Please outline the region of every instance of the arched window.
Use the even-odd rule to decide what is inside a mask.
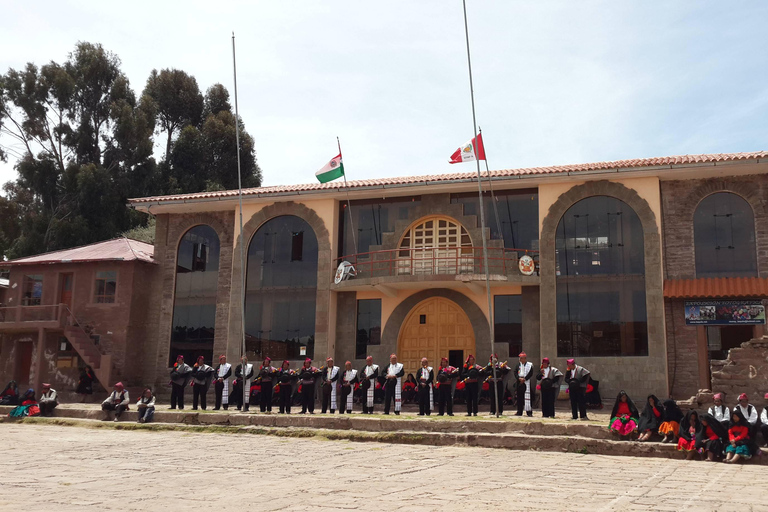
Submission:
[[[470,236],[464,227],[451,219],[443,217],[432,217],[421,221],[409,229],[401,240],[398,252],[398,270],[400,274],[452,274],[469,272],[473,271],[472,256],[473,251]]]
[[[556,268],[558,356],[643,356],[648,354],[647,322],[644,269],[644,238],[641,222],[633,209],[620,200],[605,196],[595,196],[581,200],[568,209],[559,222],[556,234]]]
[[[274,359],[295,359],[314,356],[316,294],[317,290],[318,244],[314,231],[306,221],[296,216],[278,216],[264,223],[253,236],[248,249],[245,323],[247,351]]]
[[[205,225],[199,225],[186,232],[178,246],[173,323],[169,367],[175,362],[178,355],[183,355],[187,364],[192,364],[198,356],[203,355],[208,363],[212,362],[215,327],[216,298],[218,279],[220,244],[218,235],[212,227]]]
[[[694,215],[694,236],[696,277],[757,277],[757,271],[754,218],[752,209],[745,199],[733,193],[719,192],[708,196],[699,203]]]

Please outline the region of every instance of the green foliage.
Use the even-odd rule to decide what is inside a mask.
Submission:
[[[151,217],[146,226],[138,226],[122,233],[122,236],[135,240],[141,241],[150,244],[154,244],[156,228],[156,221],[154,217]]]
[[[40,67],[30,62],[21,70],[10,69],[0,77],[0,127],[5,145],[0,146],[0,159],[14,158],[19,178],[4,185],[5,197],[0,196],[0,257],[14,258],[106,240],[122,234],[142,240],[154,240],[154,221],[126,207],[127,198],[172,193],[188,193],[237,187],[237,154],[235,140],[235,120],[227,89],[216,83],[202,96],[195,77],[176,69],[153,70],[140,97],[135,94],[121,68],[121,59],[98,44],[79,42],[62,65],[53,61]],[[257,165],[253,140],[239,119],[241,134],[241,158],[244,187],[260,187],[261,172]],[[153,156],[154,134],[164,134],[166,148],[164,158],[157,164]]]

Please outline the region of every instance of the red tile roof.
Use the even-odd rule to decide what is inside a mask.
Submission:
[[[705,278],[681,280],[665,280],[664,285],[664,297],[669,299],[702,298],[757,298],[768,297],[768,278],[741,277],[733,278]]]
[[[0,263],[0,267],[10,266],[40,264],[93,262],[100,261],[139,261],[153,263],[154,246],[140,241],[124,238],[117,238],[111,240],[59,251],[50,252]]]
[[[656,167],[667,167],[737,161],[768,159],[768,151],[761,152],[690,155],[637,159],[570,165],[501,170],[491,171],[491,177],[516,177],[542,175],[558,175],[602,170],[637,169]],[[398,185],[423,184],[438,182],[464,181],[474,179],[476,172],[463,172],[432,175],[398,177],[348,181],[349,189],[360,189]],[[243,189],[243,196],[291,195],[303,192],[328,190],[332,191],[341,188],[340,182],[330,182],[325,184],[315,183]],[[209,198],[224,199],[238,196],[237,190],[222,191],[138,198],[130,199],[131,204],[162,202],[179,202]]]

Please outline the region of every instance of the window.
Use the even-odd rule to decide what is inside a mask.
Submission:
[[[735,194],[726,192],[720,192],[708,196],[699,203],[694,215],[694,238],[696,277],[757,277],[757,271],[754,217],[752,209],[745,199]]]
[[[370,345],[380,345],[381,341],[381,299],[362,299],[357,301],[357,325],[356,348],[356,359],[365,359],[367,356],[367,347]]]
[[[22,290],[22,305],[27,306],[32,306],[41,305],[43,282],[43,275],[25,275],[23,279]]]
[[[644,238],[641,223],[635,211],[618,199],[604,196],[595,196],[577,202],[561,218],[556,231],[556,304],[558,357],[644,356],[648,354],[648,340],[644,270]]]
[[[474,272],[472,243],[469,235],[464,227],[451,219],[439,217],[430,217],[420,221],[409,229],[404,235],[399,245],[397,268],[399,274],[446,274],[469,273]]]
[[[304,356],[303,347],[307,357],[314,357],[315,317],[317,287],[318,247],[316,235],[307,222],[297,216],[278,216],[264,223],[253,236],[248,248],[246,286],[245,323],[247,352],[256,354],[259,358],[268,356],[275,360],[282,359],[297,359]]]
[[[484,200],[486,224],[490,230],[492,239],[503,239],[505,248],[538,250],[538,229],[539,225],[538,212],[538,193],[536,189],[526,189],[522,190],[494,190],[494,195],[496,199],[496,208],[494,208],[489,192],[484,192]],[[464,215],[477,215],[479,228],[479,202],[478,193],[451,194],[451,202],[464,204]],[[498,210],[498,220],[495,214]]]
[[[522,350],[522,297],[519,295],[496,295],[494,298],[494,339],[495,343],[509,343],[509,357],[517,357]]]
[[[212,361],[215,329],[216,299],[218,279],[220,244],[218,236],[212,226],[200,225],[189,230],[183,237],[178,247],[173,326],[169,359],[169,367],[175,362],[178,355],[183,355],[187,362],[194,361],[200,354],[208,361]]]
[[[95,281],[94,302],[96,303],[115,303],[117,273],[116,271],[97,271]]]
[[[383,233],[394,232],[396,221],[408,219],[413,208],[420,206],[420,197],[407,197],[373,200],[360,200],[351,202],[351,210],[358,248],[355,248],[350,221],[350,215],[347,210],[348,206],[346,202],[340,202],[339,220],[340,224],[339,251],[340,256],[352,255],[371,251],[370,247],[382,244]]]

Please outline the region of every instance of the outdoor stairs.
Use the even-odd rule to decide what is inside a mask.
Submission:
[[[99,345],[95,344],[93,338],[89,335],[78,325],[67,325],[64,329],[64,335],[86,364],[90,366],[93,370],[97,379],[105,389],[110,389],[114,381],[120,380],[117,371],[113,368],[112,361],[112,355],[104,353]]]

